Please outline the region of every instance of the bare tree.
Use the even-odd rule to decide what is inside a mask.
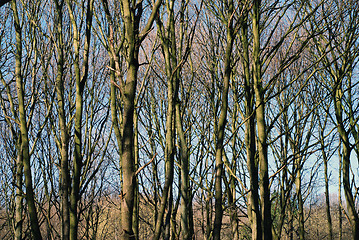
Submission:
[[[344,191],[350,223],[352,228],[353,239],[359,238],[359,217],[355,205],[350,174],[350,156],[353,149],[357,152],[358,146],[357,130],[358,126],[354,109],[356,103],[352,97],[355,90],[355,78],[353,78],[353,71],[358,62],[359,47],[356,40],[359,33],[356,28],[352,28],[358,23],[359,18],[358,13],[358,4],[352,1],[345,3],[341,1],[335,1],[335,4],[328,6],[328,11],[323,11],[322,15],[327,14],[325,32],[319,36],[316,42],[317,51],[321,53],[329,52],[322,60],[325,71],[321,76],[322,79],[329,80],[325,86],[331,95],[335,111],[335,122],[342,146],[341,152],[342,160],[342,174]],[[351,143],[351,139],[354,139],[354,143]]]

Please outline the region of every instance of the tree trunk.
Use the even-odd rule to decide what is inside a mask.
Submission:
[[[324,149],[324,137],[322,133],[321,135],[321,142],[322,152],[324,167],[325,186],[325,191],[326,207],[327,223],[329,239],[332,240],[333,238],[333,228],[332,223],[330,206],[329,191],[329,187],[328,168],[328,162],[327,155]]]
[[[233,45],[234,39],[233,20],[232,15],[234,10],[233,1],[229,0],[228,2],[227,25],[227,43],[225,51],[224,68],[224,74],[222,94],[220,114],[218,121],[217,129],[216,134],[217,134],[215,150],[216,151],[215,170],[215,213],[213,229],[213,240],[219,240],[222,238],[220,236],[222,224],[223,210],[222,197],[222,187],[223,165],[224,140],[225,132],[225,128],[227,121],[228,98],[229,92],[229,88],[232,71],[231,65]]]
[[[157,0],[153,5],[151,14],[148,16],[146,25],[140,33],[140,24],[143,10],[142,3],[138,3],[128,0],[121,0],[121,10],[123,18],[125,33],[124,37],[126,46],[125,57],[126,57],[127,71],[126,80],[120,78],[121,95],[123,103],[122,126],[122,141],[121,146],[122,150],[121,159],[121,167],[123,175],[122,191],[121,196],[121,234],[120,238],[124,240],[135,239],[132,223],[133,221],[133,210],[135,197],[136,179],[135,171],[134,140],[134,121],[135,101],[139,63],[138,58],[141,43],[152,27],[153,22],[161,4],[161,0]],[[116,66],[116,72],[122,70],[117,67]]]
[[[122,149],[121,164],[123,175],[123,183],[121,197],[121,215],[122,239],[135,239],[132,227],[132,223],[134,200],[135,184],[136,182],[134,168],[134,127],[133,121],[134,111],[134,100],[136,88],[138,65],[137,54],[134,56],[130,56],[127,61],[129,66],[125,90],[123,97],[123,118],[122,141]],[[127,39],[131,42],[135,42],[135,39],[130,37]]]
[[[336,79],[336,86],[334,94],[334,105],[338,131],[341,139],[342,145],[342,170],[344,193],[346,201],[348,213],[349,220],[352,228],[352,233],[353,239],[359,239],[359,220],[355,205],[350,182],[350,155],[351,151],[349,139],[348,134],[345,129],[342,118],[343,118],[342,113],[342,98],[343,94],[341,86],[341,80]]]
[[[339,168],[338,181],[338,209],[339,227],[339,240],[342,240],[342,215],[343,211],[342,206],[342,169],[342,163],[341,144],[341,140],[339,140],[338,157],[339,155]]]
[[[66,240],[69,239],[70,227],[70,219],[69,215],[70,210],[69,197],[70,184],[69,163],[68,149],[69,145],[69,138],[67,126],[65,108],[64,85],[64,78],[63,74],[64,70],[64,53],[63,47],[64,45],[62,35],[62,30],[63,26],[62,22],[63,16],[63,2],[61,3],[55,0],[57,15],[57,46],[58,44],[57,51],[58,56],[57,65],[56,90],[57,95],[58,107],[58,113],[60,132],[61,136],[60,137],[60,177],[61,211],[62,235],[62,239]]]
[[[17,93],[18,101],[19,122],[20,128],[20,137],[19,161],[22,160],[23,168],[25,179],[26,195],[26,199],[28,207],[28,211],[31,229],[32,238],[42,240],[35,202],[35,196],[33,188],[30,158],[29,146],[28,131],[26,114],[24,86],[22,72],[22,65],[21,61],[22,55],[22,31],[20,23],[16,1],[12,1],[11,5],[13,12],[14,22],[14,26],[16,34],[16,42],[15,65],[15,77]],[[19,171],[22,169],[18,169]]]
[[[140,211],[139,205],[140,197],[139,192],[138,179],[136,176],[135,181],[136,181],[135,188],[134,205],[133,216],[132,220],[133,230],[135,237],[136,240],[140,239],[139,238],[139,209]],[[135,170],[136,172],[139,166],[139,160],[138,131],[138,115],[136,111],[134,111],[134,148],[135,166]]]
[[[253,6],[253,16],[252,20],[253,36],[253,68],[254,86],[256,101],[255,99],[258,139],[258,151],[260,174],[260,188],[261,202],[262,224],[262,239],[268,240],[272,240],[272,233],[271,204],[270,199],[269,178],[268,173],[267,132],[265,118],[265,103],[264,96],[265,92],[263,89],[260,54],[260,14],[261,0],[255,0]]]
[[[166,134],[165,159],[165,182],[162,194],[160,209],[158,214],[158,218],[156,224],[154,238],[152,239],[159,240],[162,226],[163,218],[167,203],[167,201],[170,197],[173,179],[174,169],[174,154],[175,150],[174,148],[174,144],[175,134],[174,129],[175,99],[175,88],[174,83],[172,77],[167,78],[168,90],[167,94],[168,104],[166,120]],[[172,75],[172,71],[170,63],[170,58],[168,48],[164,43],[163,46],[165,55],[166,69],[166,76],[171,76]]]
[[[295,159],[296,171],[297,171],[295,179],[296,188],[297,202],[298,206],[298,210],[299,234],[299,238],[300,240],[304,240],[305,238],[304,218],[304,206],[302,194],[301,175],[301,158],[297,153]]]
[[[249,174],[250,182],[250,190],[247,197],[248,201],[247,210],[248,216],[251,224],[252,236],[253,240],[257,239],[261,239],[262,235],[261,222],[261,216],[259,206],[258,181],[258,168],[255,155],[256,154],[255,133],[255,120],[254,101],[254,97],[253,86],[250,68],[249,59],[248,27],[248,20],[247,15],[243,21],[241,29],[241,40],[243,48],[243,52],[242,63],[244,71],[245,81],[245,85],[244,89],[245,93],[245,141],[246,149],[247,165]]]
[[[75,146],[74,151],[73,174],[73,178],[70,199],[70,240],[77,240],[78,236],[78,225],[79,221],[78,216],[78,203],[80,199],[80,187],[81,171],[83,163],[82,152],[82,126],[83,104],[83,95],[85,84],[87,80],[89,64],[89,59],[91,34],[93,7],[94,0],[89,0],[87,4],[86,15],[86,28],[85,32],[86,36],[84,49],[83,64],[83,74],[81,77],[80,62],[80,39],[79,32],[74,14],[72,10],[72,3],[68,0],[67,3],[73,28],[73,46],[75,55],[74,62],[74,68],[76,83],[76,91],[75,114],[75,131],[74,140]]]
[[[16,175],[15,179],[16,185],[15,208],[15,240],[20,240],[22,239],[23,227],[23,193],[22,189],[23,185],[23,160],[22,153],[19,148],[21,141],[19,138],[17,145],[16,151],[18,152],[16,162]]]
[[[123,1],[123,13],[125,28],[125,38],[128,42],[128,46],[126,60],[128,71],[126,79],[126,83],[123,89],[124,91],[122,95],[123,105],[123,113],[122,118],[123,122],[122,131],[122,147],[121,166],[123,177],[121,197],[121,239],[126,240],[135,238],[132,226],[133,210],[134,203],[136,178],[134,170],[134,107],[137,82],[138,64],[138,50],[136,35],[135,31],[138,31],[134,25],[130,3],[127,1]]]
[[[182,236],[181,239],[188,240],[192,239],[189,220],[190,214],[190,202],[191,190],[189,184],[189,157],[187,143],[183,130],[182,121],[180,114],[180,105],[179,101],[176,101],[175,110],[176,120],[175,118],[176,125],[176,129],[179,137],[180,143],[181,170],[181,190],[180,188],[181,202],[180,210],[181,216],[181,232]]]

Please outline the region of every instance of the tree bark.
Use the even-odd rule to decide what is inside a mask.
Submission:
[[[26,199],[28,207],[28,211],[31,229],[32,238],[41,240],[42,238],[40,230],[40,225],[38,220],[36,207],[35,202],[35,196],[33,188],[30,158],[28,132],[26,112],[25,101],[24,85],[22,73],[22,64],[21,60],[22,56],[22,31],[18,13],[17,5],[16,1],[12,1],[12,7],[14,19],[14,25],[16,36],[16,42],[15,65],[15,76],[16,86],[18,101],[18,105],[20,132],[20,138],[19,161],[22,160],[23,168],[25,179],[26,195]],[[17,167],[21,167],[21,165]],[[22,169],[18,169],[19,171]]]
[[[299,238],[300,240],[304,240],[305,238],[304,218],[304,206],[302,194],[301,174],[301,156],[298,155],[298,153],[295,154],[296,175],[295,178],[296,192],[297,198],[298,210],[299,234]]]
[[[180,143],[181,168],[181,187],[180,191],[181,195],[181,206],[180,210],[181,214],[181,220],[182,240],[188,240],[192,239],[190,228],[190,204],[191,190],[189,184],[189,157],[187,143],[183,129],[181,116],[180,115],[180,105],[177,100],[175,107],[176,123],[176,129],[179,137]]]
[[[340,79],[335,80],[336,85],[334,91],[334,105],[338,131],[341,139],[342,145],[342,170],[344,193],[345,197],[347,206],[349,220],[352,228],[352,233],[353,239],[359,239],[359,220],[355,205],[350,182],[350,157],[351,149],[348,134],[344,128],[342,112],[342,102],[343,92],[341,87],[342,83]]]
[[[253,70],[254,84],[256,112],[258,139],[258,148],[260,184],[261,205],[262,223],[262,239],[268,240],[272,240],[272,227],[271,210],[270,193],[269,184],[268,167],[267,132],[265,118],[265,103],[264,96],[265,92],[262,85],[262,74],[261,69],[262,65],[260,57],[260,14],[261,0],[255,0],[253,4],[253,16],[252,20],[253,36]]]
[[[140,33],[140,23],[143,9],[142,7],[142,3],[136,3],[135,1],[125,0],[121,1],[122,7],[121,9],[124,23],[126,48],[126,53],[125,55],[127,67],[127,74],[125,83],[121,78],[122,82],[120,86],[122,89],[121,97],[123,102],[122,127],[122,144],[121,166],[123,177],[121,199],[121,239],[126,240],[135,238],[132,226],[136,179],[134,167],[135,163],[134,148],[134,121],[135,101],[139,63],[138,58],[141,43],[152,27],[153,22],[161,4],[161,0],[157,0],[153,5],[151,14],[148,16],[146,24]],[[115,70],[120,71],[120,69]]]
[[[333,236],[333,228],[332,223],[330,206],[329,191],[329,187],[328,168],[328,162],[327,153],[325,152],[324,139],[324,135],[321,128],[321,139],[320,139],[322,151],[323,160],[324,168],[325,188],[325,197],[326,207],[327,223],[329,239],[331,240],[334,239]]]
[[[18,153],[17,155],[16,164],[16,175],[15,179],[16,185],[15,208],[15,238],[16,240],[20,240],[22,239],[23,227],[23,193],[22,189],[23,185],[23,159],[22,152],[20,148],[21,141],[21,137],[17,142],[17,147],[16,149]]]
[[[245,16],[241,28],[241,41],[243,50],[242,63],[244,71],[245,83],[244,89],[245,93],[245,116],[244,116],[246,120],[245,125],[245,141],[246,149],[247,165],[249,174],[250,182],[250,187],[248,195],[248,202],[247,209],[248,217],[251,223],[252,239],[261,239],[262,235],[261,221],[261,217],[259,205],[258,182],[258,168],[255,155],[256,155],[255,132],[255,122],[254,99],[254,92],[249,60],[248,26],[248,18],[249,17]]]
[[[61,208],[62,235],[62,239],[67,240],[70,236],[70,212],[69,193],[71,182],[70,183],[69,162],[68,150],[69,146],[69,135],[67,125],[65,108],[64,85],[64,47],[62,31],[63,25],[63,2],[55,1],[56,8],[57,14],[56,34],[57,40],[57,63],[56,90],[58,105],[58,115],[60,131],[61,136],[60,137],[60,180]]]
[[[233,46],[234,38],[233,19],[232,15],[234,11],[233,0],[228,1],[227,26],[227,43],[225,51],[224,68],[224,73],[222,93],[221,105],[216,134],[216,144],[215,149],[216,153],[215,166],[215,212],[213,228],[213,240],[219,240],[221,239],[220,235],[221,233],[223,213],[222,194],[222,188],[223,166],[224,139],[225,133],[225,128],[227,121],[228,102],[229,88],[232,71],[231,63],[232,57]]]
[[[80,60],[80,39],[79,32],[73,11],[71,1],[66,0],[68,7],[73,30],[73,45],[75,57],[74,60],[74,67],[76,86],[75,115],[75,131],[74,140],[75,146],[74,151],[73,176],[70,200],[70,228],[69,232],[71,240],[77,240],[78,236],[78,226],[79,222],[78,217],[78,203],[80,199],[80,187],[81,171],[83,163],[82,152],[82,127],[83,105],[83,95],[85,84],[87,80],[89,65],[89,59],[91,35],[93,8],[94,0],[88,0],[86,11],[86,21],[84,53],[83,58],[82,76],[81,77]]]

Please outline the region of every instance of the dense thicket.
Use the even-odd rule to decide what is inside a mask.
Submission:
[[[359,80],[357,63],[359,59],[359,5],[358,1],[327,0],[309,1],[211,0],[203,1],[181,0],[120,0],[62,0],[6,1],[0,1],[0,185],[0,237],[6,239],[255,239],[359,239],[358,191],[359,137]]]

